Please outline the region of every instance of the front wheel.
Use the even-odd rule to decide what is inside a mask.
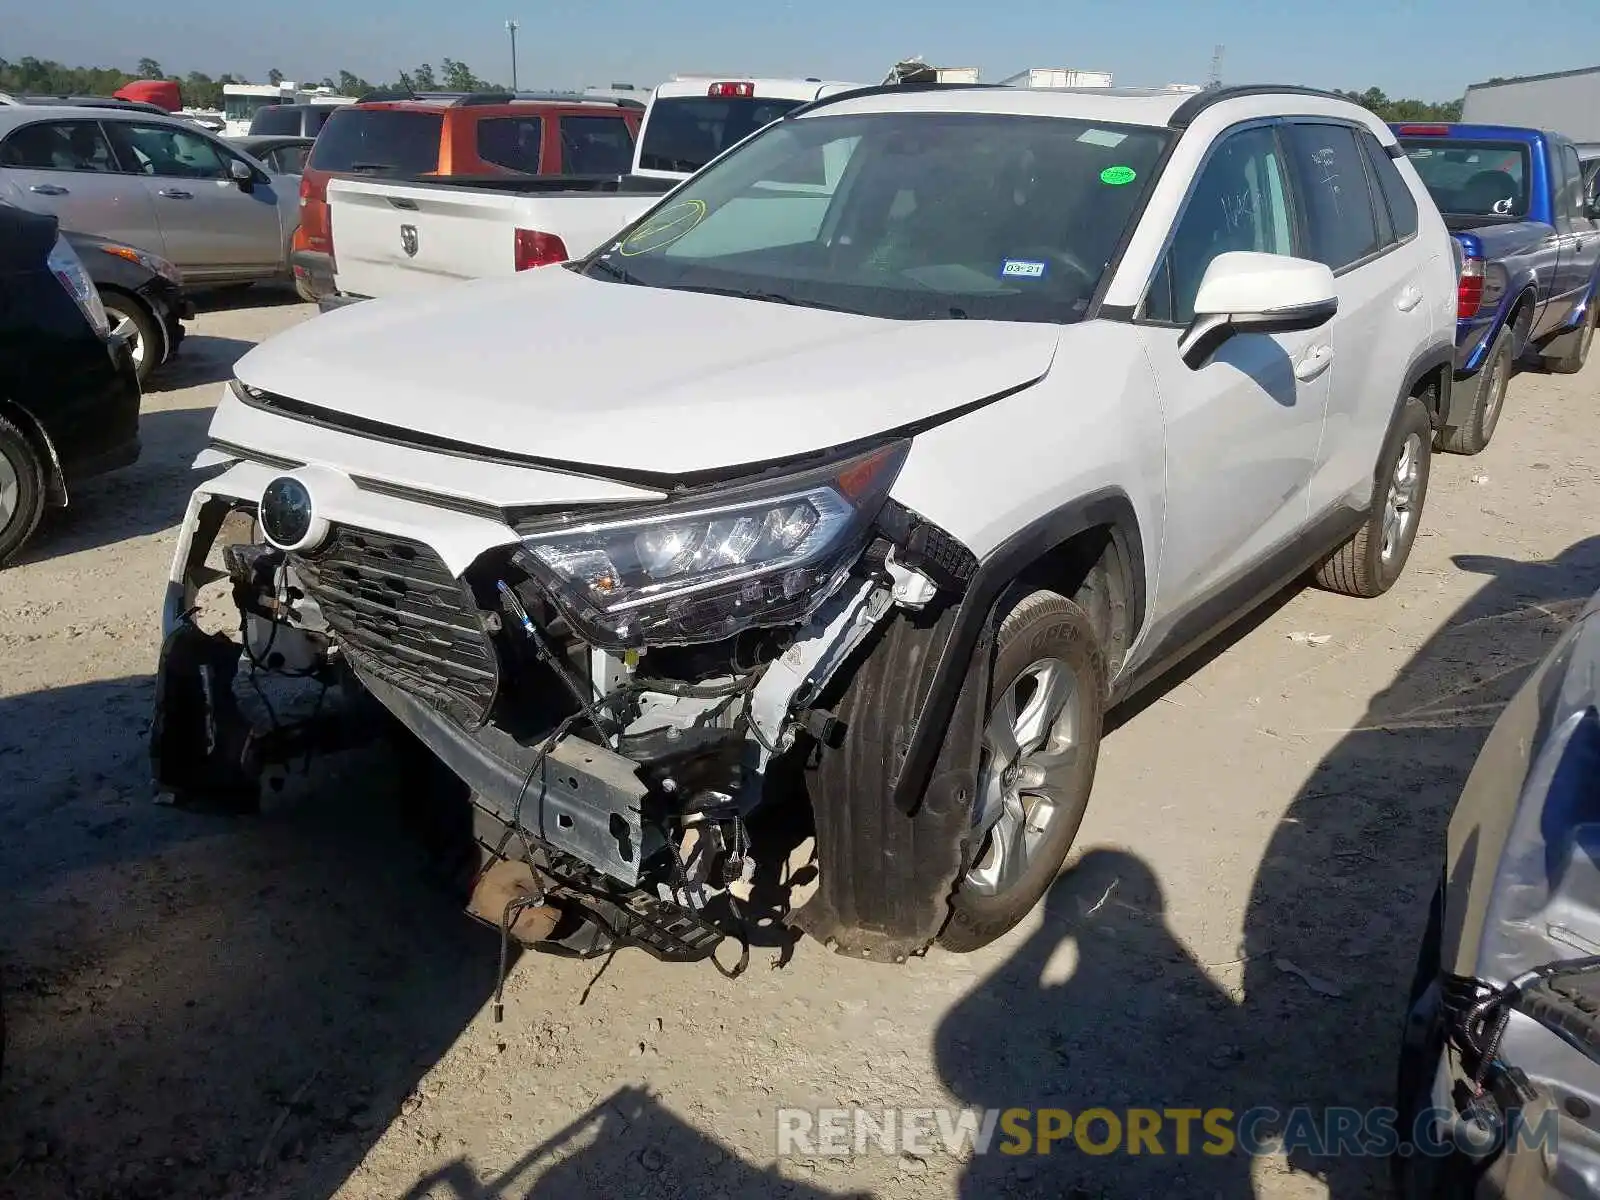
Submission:
[[[17,426],[0,415],[0,566],[20,549],[37,527],[45,506],[46,480],[44,464],[30,441]]]
[[[984,730],[968,865],[951,901],[951,917],[938,939],[946,949],[966,953],[990,943],[1018,924],[1051,887],[1072,845],[1086,809],[1094,777],[1107,693],[1105,658],[1088,616],[1076,604],[1051,591],[1036,591],[1024,597],[1003,617],[995,647],[988,715]]]
[[[1391,588],[1405,567],[1418,530],[1430,476],[1432,428],[1428,410],[1419,398],[1408,398],[1390,432],[1378,464],[1374,493],[1367,518],[1358,531],[1316,570],[1316,583],[1325,589],[1356,597],[1377,597]]]

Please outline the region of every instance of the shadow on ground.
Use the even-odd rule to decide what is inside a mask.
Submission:
[[[734,1152],[675,1116],[646,1091],[625,1086],[564,1128],[522,1154],[512,1165],[498,1172],[480,1173],[466,1159],[457,1159],[417,1180],[400,1200],[580,1200],[588,1197],[675,1198],[688,1195],[725,1197],[729,1200],[762,1200],[779,1194],[799,1200],[846,1200],[846,1195],[824,1191],[790,1181],[772,1169],[757,1167],[740,1159]]]
[[[1236,961],[1198,964],[1166,926],[1161,882],[1137,855],[1094,849],[1047,896],[1043,925],[1018,952],[950,1012],[935,1036],[940,1075],[961,1104],[982,1107],[1209,1109],[1372,1107],[1392,1104],[1400,1022],[1430,895],[1443,864],[1444,829],[1467,774],[1502,706],[1600,585],[1600,539],[1589,539],[1547,563],[1458,556],[1456,566],[1486,578],[1481,588],[1371,701],[1364,717],[1320,763],[1282,817],[1257,872]],[[1117,1197],[1147,1194],[1245,1196],[1252,1194],[1252,1165],[1237,1154],[1206,1155],[1203,1128],[1195,1121],[1191,1155],[1175,1157],[1175,1124],[1165,1122],[1164,1156],[1088,1155],[1066,1140],[1048,1157],[975,1156],[962,1185],[966,1197],[1005,1194]],[[1385,1165],[1378,1160],[1313,1158],[1297,1152],[1258,1164],[1255,1175],[1289,1170],[1319,1177],[1335,1200],[1382,1195]],[[1242,990],[1228,991],[1216,981],[1242,969]],[[1268,1119],[1257,1131],[1268,1134],[1285,1125]],[[1220,791],[1197,784],[1197,796]]]
[[[234,364],[257,344],[245,339],[190,333],[183,341],[175,358],[153,371],[144,389],[146,397],[190,387],[222,383],[232,378]]]
[[[115,1198],[327,1195],[352,1172],[431,1067],[470,1024],[493,989],[496,940],[426,882],[419,847],[399,818],[400,771],[374,751],[315,762],[315,787],[297,775],[259,818],[228,819],[175,811],[151,803],[143,738],[152,686],[144,677],[0,699],[0,951],[9,1039],[0,1091],[0,1194],[43,1200],[71,1197]]]

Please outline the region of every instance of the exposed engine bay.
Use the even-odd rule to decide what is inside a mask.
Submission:
[[[716,538],[797,542],[835,515],[814,491],[753,521],[724,501],[707,524],[669,526],[657,559],[642,569],[624,559],[645,549],[645,538],[626,528],[620,550],[590,528],[573,545],[571,515],[533,521],[549,538],[512,535],[456,573],[424,540],[326,518],[314,499],[330,489],[319,475],[236,462],[193,498],[170,580],[151,754],[157,787],[176,805],[253,812],[274,769],[305,756],[367,744],[400,725],[470,789],[474,850],[469,911],[517,940],[554,952],[588,956],[631,944],[669,961],[710,958],[724,936],[738,937],[746,960],[753,917],[745,908],[759,884],[748,822],[753,812],[788,789],[808,758],[841,732],[823,698],[847,661],[896,609],[916,614],[950,584],[948,546],[928,555],[929,533],[903,508],[889,514],[899,542],[862,520],[839,552],[813,566],[697,592],[680,602],[607,611],[605,591],[648,590],[660,561],[706,555]],[[322,689],[310,714],[293,721],[252,719],[238,700],[263,677],[303,680]],[[203,628],[196,601],[207,584],[224,584],[233,617]],[[857,485],[868,495],[874,482],[857,459]],[[880,490],[870,497],[874,515],[886,506]]]

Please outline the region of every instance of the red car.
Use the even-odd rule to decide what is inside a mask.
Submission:
[[[333,292],[334,250],[325,192],[329,178],[345,176],[394,178],[460,176],[621,175],[629,172],[643,106],[635,102],[557,97],[533,98],[500,92],[443,97],[371,97],[336,110],[321,131],[300,179],[301,223],[293,238],[291,260],[297,290],[304,299],[313,300]]]

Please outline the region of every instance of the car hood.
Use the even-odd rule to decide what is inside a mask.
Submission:
[[[815,451],[924,421],[1035,382],[1049,371],[1062,330],[1054,325],[951,320],[897,321],[765,302],[603,282],[551,266],[516,277],[445,286],[430,296],[367,301],[325,314],[266,342],[239,360],[236,374],[245,384],[319,408],[432,436],[542,459],[630,471],[676,474],[728,468]]]

